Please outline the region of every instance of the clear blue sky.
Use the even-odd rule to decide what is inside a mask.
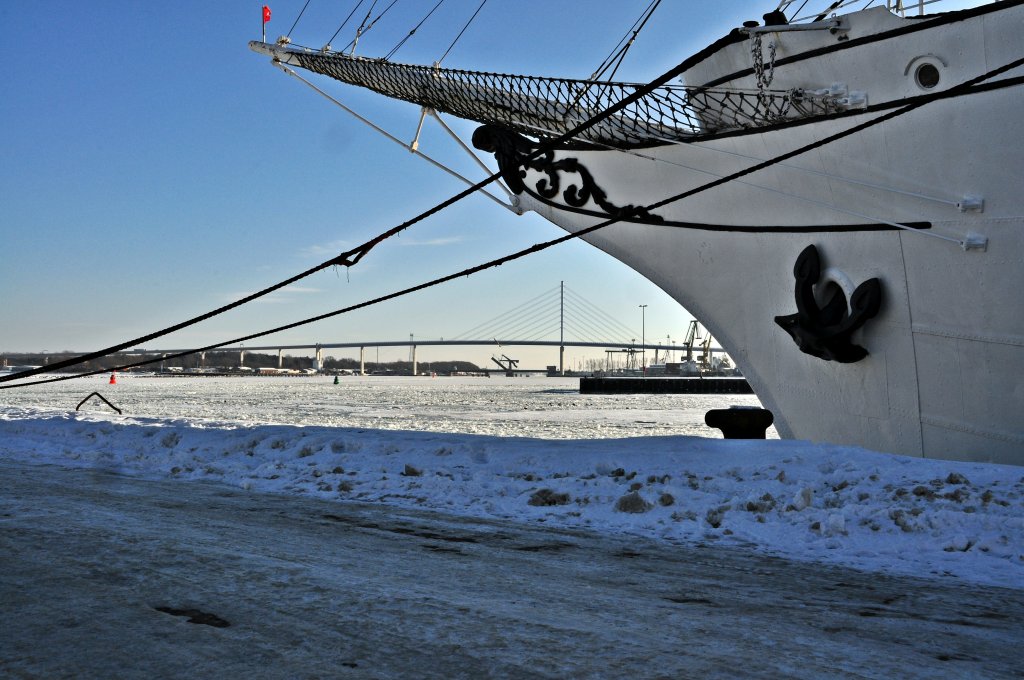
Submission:
[[[90,350],[132,338],[215,307],[316,264],[420,212],[462,189],[460,184],[369,130],[251,52],[246,42],[260,37],[260,2],[76,2],[2,2],[0,20],[6,43],[0,114],[0,351]],[[263,344],[452,337],[559,284],[560,279],[639,334],[646,303],[646,338],[681,338],[690,316],[665,294],[624,266],[583,243],[568,243],[536,256],[396,301],[252,343]],[[227,339],[348,305],[470,266],[563,234],[533,214],[518,218],[482,197],[472,197],[380,247],[349,272],[328,269],[260,303],[152,343],[149,347],[191,347]],[[648,0],[491,0],[446,60],[446,67],[587,78],[639,15]],[[664,1],[618,73],[626,81],[652,78],[739,24],[774,8],[772,0]],[[427,64],[438,58],[479,3],[475,0],[449,0],[392,59]],[[418,109],[322,79],[331,93],[405,139],[413,137]],[[402,0],[360,43],[359,54],[381,57],[434,5],[434,0]],[[313,0],[291,37],[299,44],[323,46],[356,1]],[[435,125],[429,125],[421,149],[481,178]],[[268,40],[288,31],[305,0],[272,1]],[[486,363],[491,349],[425,351],[423,359],[464,358]],[[351,23],[333,43],[340,48],[355,32]],[[532,360],[525,351],[526,363],[554,363],[554,351]],[[407,352],[392,349],[381,360],[401,359]],[[467,138],[475,125],[453,123]]]

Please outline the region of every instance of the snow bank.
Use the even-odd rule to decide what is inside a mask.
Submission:
[[[530,438],[285,425],[251,425],[225,421],[145,419],[8,407],[0,409],[0,455],[22,463],[101,468],[143,477],[217,481],[254,491],[303,494],[341,502],[352,500],[421,507],[474,516],[507,518],[608,532],[640,534],[664,540],[742,546],[795,559],[839,563],[867,570],[956,577],[973,582],[1024,587],[1024,468],[1009,466],[928,460],[880,454],[859,449],[790,441],[727,441],[685,436],[592,440],[543,440]]]

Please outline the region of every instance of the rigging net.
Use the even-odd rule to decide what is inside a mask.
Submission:
[[[645,87],[641,84],[501,74],[395,63],[338,53],[278,47],[271,48],[280,61],[391,97],[478,122],[498,125],[533,137],[550,138],[563,134]],[[661,144],[666,139],[687,141],[699,136],[733,129],[759,127],[790,119],[833,112],[837,107],[831,98],[812,96],[802,91],[764,91],[664,85],[637,99],[625,108],[576,136],[577,142],[602,144],[620,148]]]

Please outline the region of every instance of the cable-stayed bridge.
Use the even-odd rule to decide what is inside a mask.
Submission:
[[[646,339],[644,324],[645,309],[641,309],[641,328],[639,332],[625,325],[575,291],[561,283],[549,290],[483,322],[454,337],[432,339],[417,338],[412,333],[407,340],[366,340],[343,342],[319,342],[304,344],[276,344],[227,347],[216,351],[239,351],[239,365],[244,365],[244,352],[277,351],[279,367],[285,352],[297,351],[314,352],[316,369],[323,369],[323,351],[334,349],[360,349],[360,372],[365,372],[365,350],[369,348],[392,347],[409,347],[413,373],[417,373],[417,348],[435,346],[490,346],[498,350],[511,347],[559,347],[558,372],[564,372],[564,351],[566,347],[603,348],[607,354],[620,353],[625,355],[627,368],[638,368],[646,364],[646,353],[653,350],[655,363],[661,358],[667,359],[679,353],[690,360],[696,351],[706,357],[725,350],[710,346],[710,335],[696,347],[694,342],[701,338],[696,322],[692,322],[678,344],[668,336],[664,340]],[[147,349],[140,348],[122,354],[170,355],[190,351],[182,349]],[[507,371],[519,370],[517,361],[504,354],[492,360]],[[204,363],[206,352],[197,352]]]

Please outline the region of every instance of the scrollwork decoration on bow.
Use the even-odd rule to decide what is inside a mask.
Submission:
[[[518,134],[494,125],[483,125],[474,132],[472,140],[476,148],[495,155],[503,179],[511,191],[517,194],[525,192],[533,194],[552,203],[559,194],[567,206],[580,209],[592,200],[609,216],[629,220],[633,219],[651,223],[659,223],[665,221],[660,216],[652,214],[645,208],[631,205],[618,206],[608,200],[606,192],[597,184],[589,170],[575,158],[555,159],[554,151],[548,150],[530,159],[539,145]],[[532,189],[526,185],[527,169],[542,173],[546,176],[538,180]],[[577,175],[578,181],[568,181],[565,175]],[[567,186],[562,190],[563,180]]]

